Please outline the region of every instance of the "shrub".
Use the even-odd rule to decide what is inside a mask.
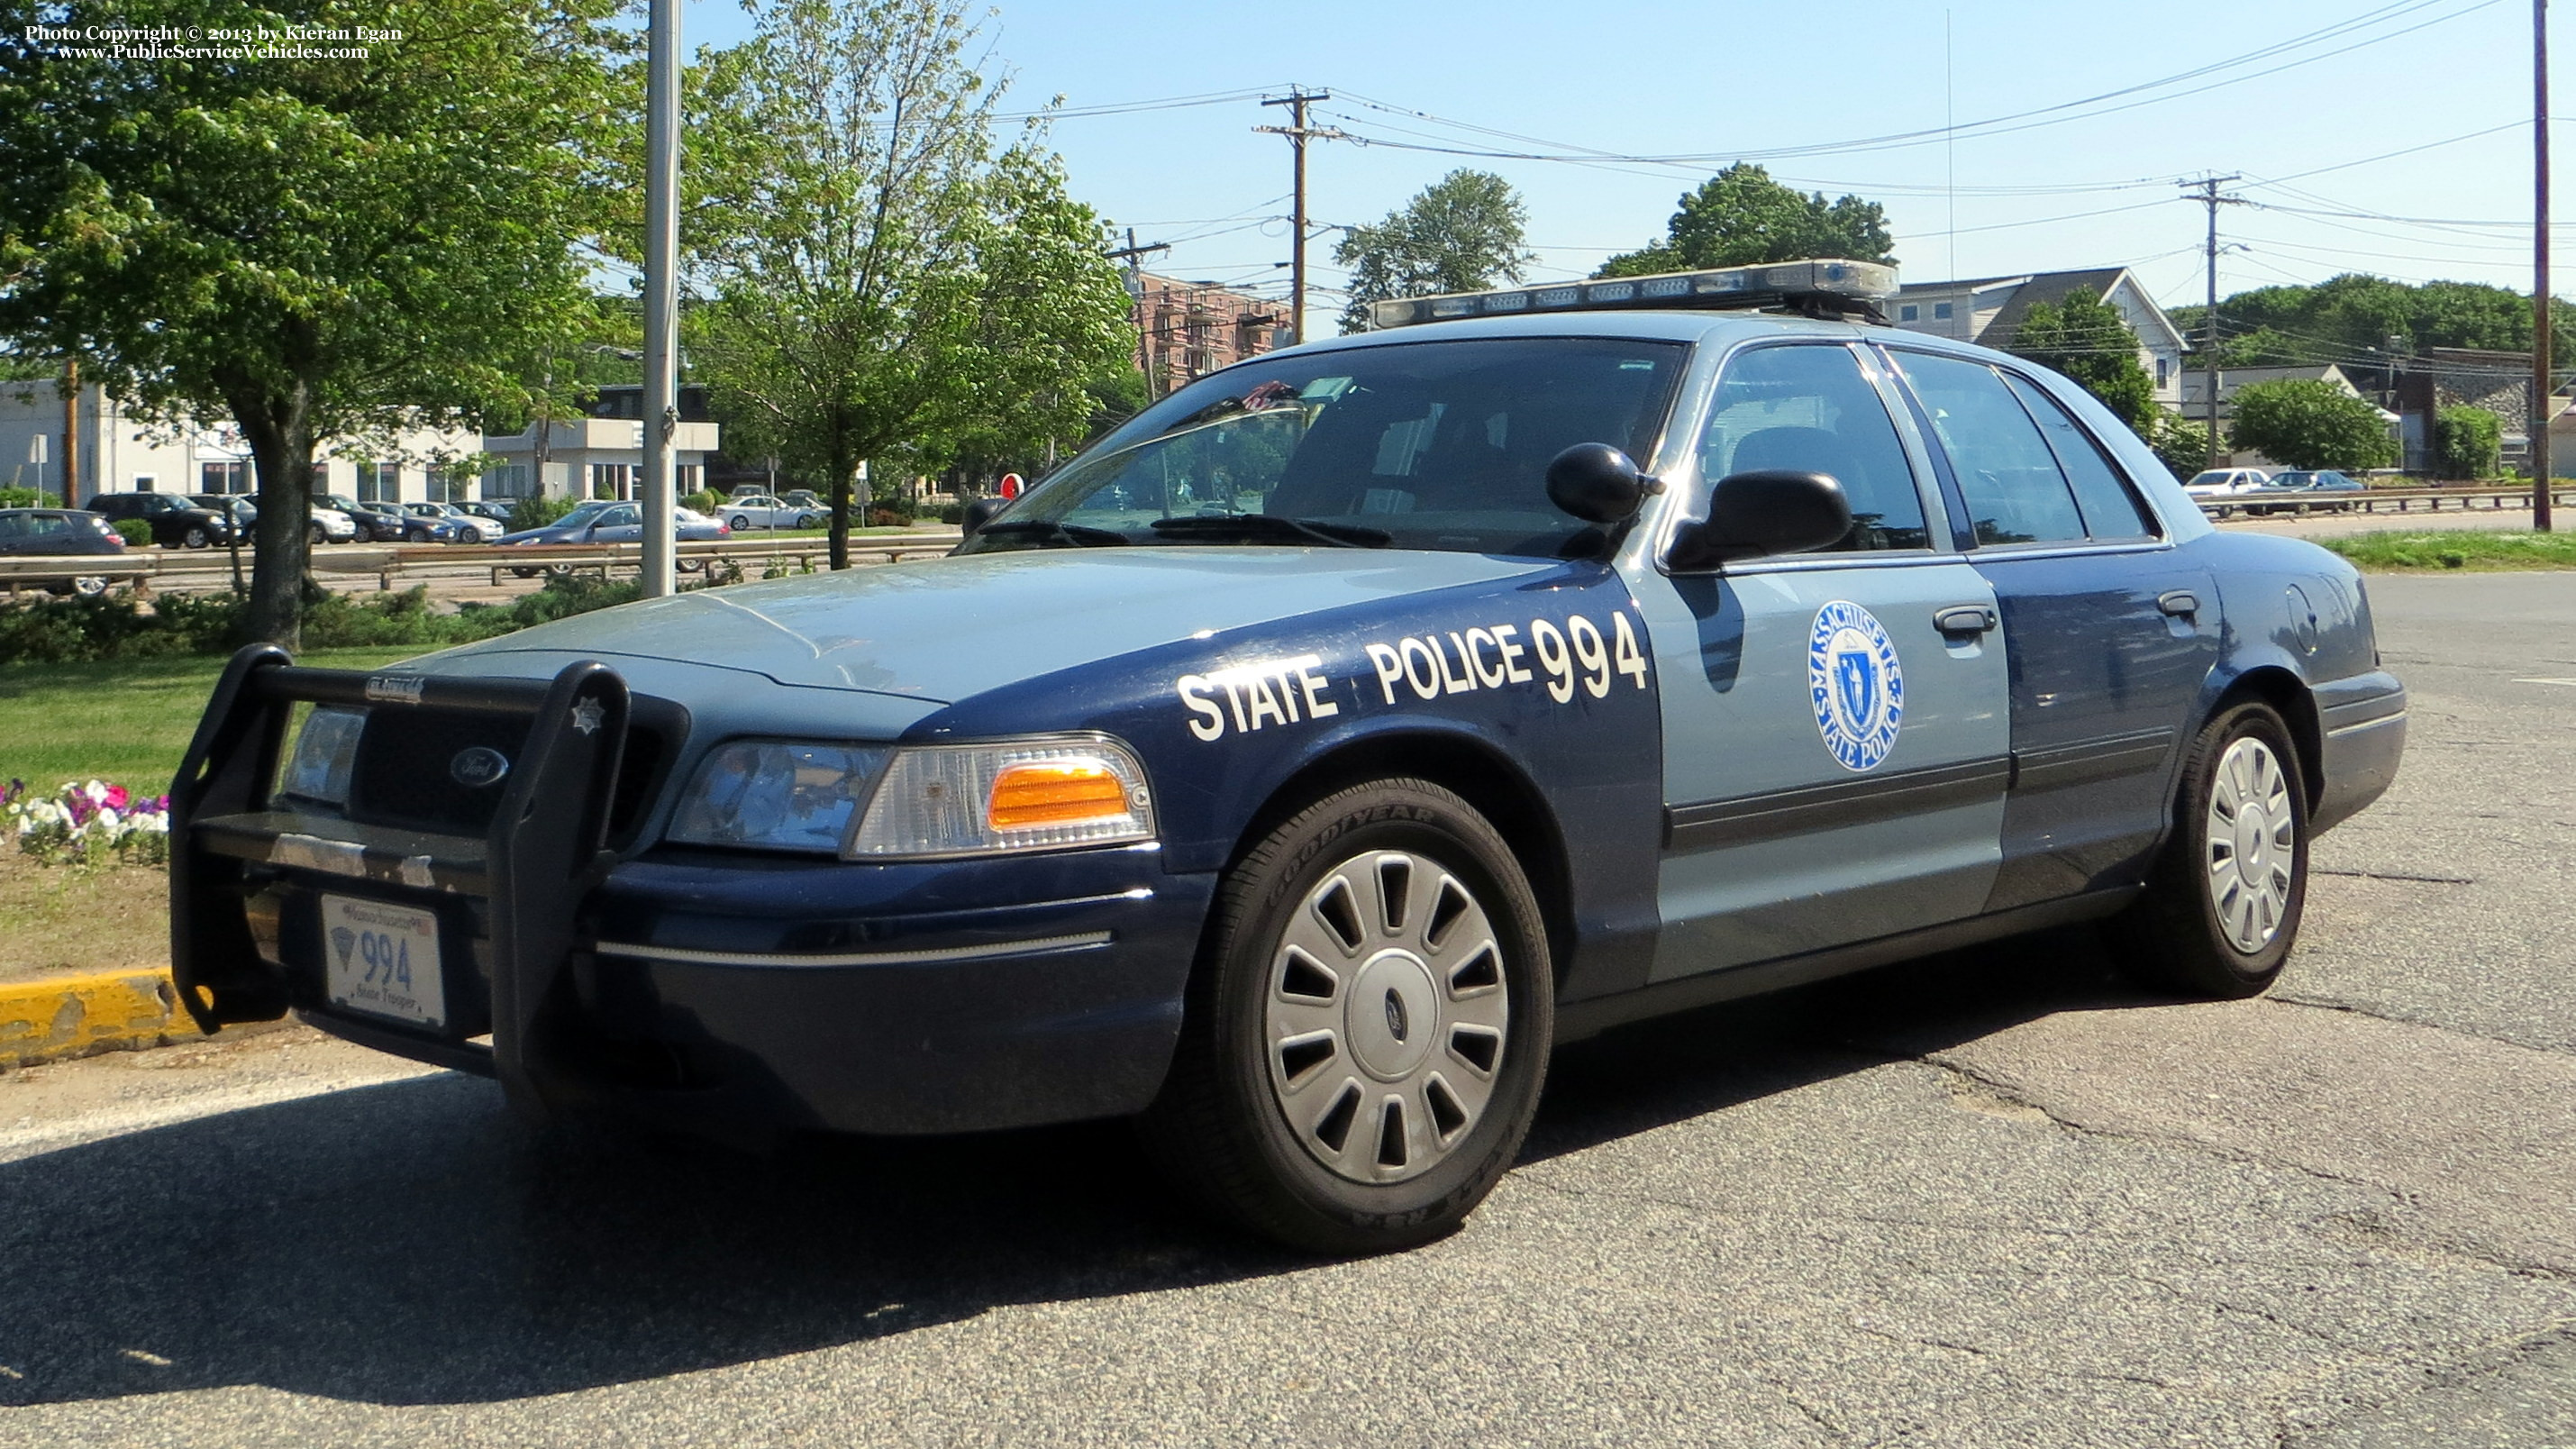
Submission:
[[[2442,407],[2436,415],[2431,463],[2435,477],[2447,480],[2476,480],[2495,476],[2501,467],[2502,420],[2490,410],[2469,406]]]
[[[532,496],[519,499],[513,506],[509,526],[513,532],[545,527],[559,520],[579,505],[573,499]]]
[[[58,507],[59,500],[56,494],[42,492],[30,487],[0,487],[0,508]]]
[[[142,547],[151,545],[153,541],[150,525],[142,519],[127,518],[112,521],[112,525],[119,537],[130,547]]]
[[[2400,450],[2375,406],[2323,381],[2290,379],[2245,385],[2235,394],[2235,418],[2228,437],[2236,450],[2258,452],[2298,469],[2330,469],[2354,473],[2396,462]]]
[[[869,522],[871,526],[883,527],[909,525],[912,521],[911,516],[907,513],[891,507],[878,506],[870,511]]]
[[[679,504],[697,512],[712,515],[721,508],[724,499],[712,489],[703,489],[678,499]]]

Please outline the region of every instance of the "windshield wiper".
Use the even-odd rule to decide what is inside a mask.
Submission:
[[[1392,541],[1392,534],[1372,528],[1266,514],[1218,514],[1157,519],[1149,525],[1158,535],[1186,539],[1213,537],[1249,537],[1273,539],[1297,539],[1339,547],[1384,547]]]
[[[1133,540],[1118,531],[1043,519],[997,521],[985,524],[975,533],[977,538],[1014,535],[1025,535],[1042,540],[1057,539],[1080,546],[1097,547],[1129,545]]]

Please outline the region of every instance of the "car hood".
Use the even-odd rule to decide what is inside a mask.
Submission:
[[[1548,572],[1565,566],[1549,560],[1414,551],[1195,546],[1021,551],[888,565],[685,593],[574,617],[442,654],[438,668],[472,673],[479,658],[508,670],[497,656],[524,652],[683,660],[750,670],[785,685],[872,691],[925,701],[957,701],[1009,683],[1150,648],[1290,617],[1421,592]]]

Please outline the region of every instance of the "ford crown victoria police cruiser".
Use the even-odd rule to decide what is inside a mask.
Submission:
[[[1258,357],[1177,391],[976,528],[955,558],[691,593],[564,621],[369,675],[298,668],[276,649],[246,650],[224,676],[175,789],[174,968],[188,1007],[207,1028],[286,1013],[383,1050],[494,1075],[533,1114],[617,1109],[712,1131],[945,1132],[1132,1114],[1175,1179],[1256,1230],[1329,1252],[1400,1247],[1456,1225],[1514,1159],[1555,1044],[1615,1024],[2057,923],[2098,919],[2138,971],[2189,992],[2239,997],[2271,983],[2298,930],[2310,840],[2384,791],[2403,748],[2405,691],[2379,664],[2361,580],[2339,560],[2295,540],[2216,534],[2142,445],[2078,388],[2016,359],[1860,321],[1894,283],[1884,267],[1816,262],[1381,304],[1378,331]]]

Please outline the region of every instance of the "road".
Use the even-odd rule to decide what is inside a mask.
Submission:
[[[812,1143],[760,1161],[684,1145],[533,1139],[511,1124],[488,1082],[417,1070],[300,1032],[35,1069],[0,1081],[0,1445],[552,1444],[2163,1445],[2521,1449],[2576,1444],[2576,938],[2570,915],[2576,574],[2374,579],[2387,656],[2415,690],[2413,752],[2390,799],[2318,844],[2305,941],[2278,991],[2256,1003],[2173,1004],[2121,985],[2091,932],[2065,932],[1636,1030],[1562,1052],[1528,1155],[1462,1234],[1401,1257],[1323,1265],[1248,1245],[1164,1204],[1117,1125],[919,1143]]]

